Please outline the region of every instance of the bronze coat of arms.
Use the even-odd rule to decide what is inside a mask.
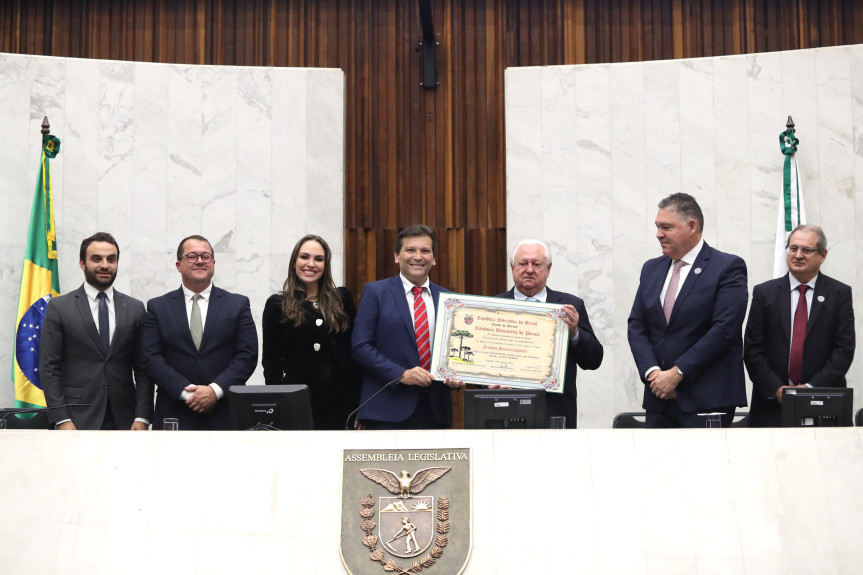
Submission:
[[[389,573],[404,574],[425,573],[429,575],[462,573],[468,561],[471,546],[470,519],[471,508],[470,469],[470,450],[466,448],[452,449],[344,450],[343,459],[342,513],[340,553],[348,573],[359,575]]]

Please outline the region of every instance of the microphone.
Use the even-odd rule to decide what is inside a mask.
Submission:
[[[345,430],[351,430],[350,423],[351,417],[355,416],[361,409],[375,398],[386,389],[390,389],[394,387],[394,384],[398,384],[401,380],[403,376],[401,376],[388,382],[366,400],[363,402],[354,410],[349,414],[346,420]]]
[[[0,409],[0,421],[5,422],[7,417],[11,415],[34,413],[33,414],[41,413],[63,408],[76,407],[88,407],[93,404],[76,404],[66,404],[50,407],[26,408],[8,408]]]

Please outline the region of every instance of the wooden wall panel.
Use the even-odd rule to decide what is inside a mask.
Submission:
[[[442,0],[432,1],[440,86],[432,90],[421,88],[420,26],[416,1],[406,0],[10,0],[0,3],[0,51],[70,57],[223,65],[340,67],[346,72],[346,283],[357,295],[365,282],[390,275],[395,272],[391,251],[398,228],[420,221],[438,228],[442,240],[432,279],[457,291],[492,295],[504,290],[508,273],[506,247],[503,73],[506,67],[684,58],[806,48],[863,42],[863,3],[853,0]]]

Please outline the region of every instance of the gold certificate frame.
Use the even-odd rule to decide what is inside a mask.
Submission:
[[[431,371],[436,380],[454,377],[471,384],[484,385],[500,384],[515,388],[544,389],[550,392],[563,393],[565,370],[570,330],[563,320],[562,305],[450,293],[439,294],[432,354]]]

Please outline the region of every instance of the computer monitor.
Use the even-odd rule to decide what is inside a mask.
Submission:
[[[241,385],[229,387],[228,398],[232,419],[233,429],[238,430],[313,430],[313,424],[309,388],[305,385]]]
[[[852,426],[853,394],[853,388],[785,388],[782,395],[782,427],[829,427]]]
[[[546,414],[546,392],[542,389],[471,389],[465,391],[464,412],[464,429],[539,429],[547,427]]]

